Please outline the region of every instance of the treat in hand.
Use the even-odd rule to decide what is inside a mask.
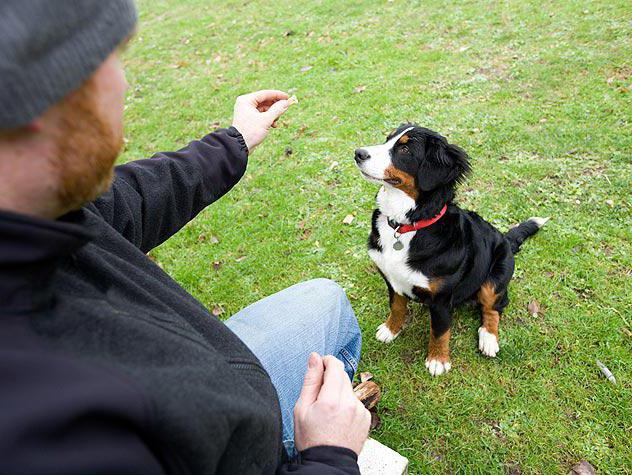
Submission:
[[[234,116],[232,124],[242,135],[250,153],[264,140],[268,133],[270,128],[273,127],[276,121],[287,109],[290,103],[288,96],[285,92],[276,90],[264,90],[240,96],[236,100],[234,110]]]

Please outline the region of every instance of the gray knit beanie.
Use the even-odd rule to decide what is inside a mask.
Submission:
[[[136,9],[132,0],[0,0],[0,129],[13,129],[27,124],[82,84],[132,31],[137,19]]]

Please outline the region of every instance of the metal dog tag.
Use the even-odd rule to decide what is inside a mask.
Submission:
[[[398,240],[393,244],[393,249],[398,251],[402,250],[404,246],[402,242]]]

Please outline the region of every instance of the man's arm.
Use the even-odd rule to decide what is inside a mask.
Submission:
[[[296,474],[303,475],[360,475],[356,453],[347,448],[332,446],[317,446],[305,450],[300,453],[300,462],[296,464],[289,464],[283,465],[277,469],[276,475]]]
[[[233,126],[227,129],[220,129],[176,152],[160,153],[150,159],[132,162],[115,168],[115,179],[110,190],[89,205],[128,240],[145,252],[160,244],[174,234],[206,207],[231,189],[244,174],[248,156],[264,139],[278,117],[286,111],[289,104],[285,92],[273,90],[264,90],[238,97],[235,104]]]
[[[150,159],[135,161],[115,168],[115,178],[111,189],[90,205],[111,225],[128,240],[146,253],[173,235],[207,206],[218,199],[231,189],[244,174],[247,162],[248,150],[242,136],[235,127],[216,131],[176,152],[159,153]]]

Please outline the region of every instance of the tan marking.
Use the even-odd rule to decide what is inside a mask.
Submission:
[[[390,307],[390,313],[385,323],[392,334],[396,334],[400,332],[406,320],[408,309],[408,305],[409,299],[394,292]]]
[[[444,278],[435,278],[430,280],[427,288],[425,287],[414,286],[413,291],[418,298],[423,301],[424,297],[425,298],[433,299],[437,293],[441,290],[444,282]]]
[[[399,180],[399,184],[392,185],[401,190],[413,199],[416,200],[419,194],[418,188],[417,188],[414,177],[398,169],[392,165],[388,166],[384,173],[386,179],[395,179]]]
[[[499,297],[495,292],[493,284],[489,282],[485,282],[481,287],[477,295],[481,307],[482,319],[482,326],[490,333],[494,335],[498,338],[498,330],[500,315],[493,307]]]
[[[404,134],[405,135],[402,135],[398,141],[398,143],[402,144],[406,144],[409,141],[410,137],[408,135]]]
[[[429,343],[428,348],[428,353],[427,360],[431,360],[435,359],[443,363],[449,362],[449,344],[451,333],[449,329],[439,337],[435,337],[434,333],[431,328]]]
[[[429,282],[428,289],[432,296],[436,295],[442,287],[444,282],[444,279],[439,277],[439,278],[430,279]]]

